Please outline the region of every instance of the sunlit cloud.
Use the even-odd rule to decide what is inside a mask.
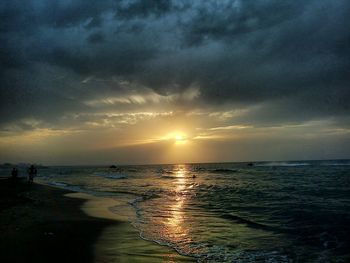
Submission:
[[[230,125],[228,126],[218,127],[210,128],[209,130],[213,131],[220,130],[237,130],[251,128],[254,126],[237,125]]]
[[[118,104],[132,104],[136,105],[151,104],[162,104],[173,103],[177,101],[192,101],[200,96],[200,91],[198,87],[191,87],[180,93],[176,93],[165,95],[161,95],[151,90],[149,90],[143,94],[141,93],[131,94],[124,96],[114,97],[110,96],[105,98],[85,101],[84,103],[89,106],[94,107],[99,107],[110,106]]]

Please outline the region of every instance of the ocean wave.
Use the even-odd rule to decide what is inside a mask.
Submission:
[[[205,171],[208,169],[201,167],[194,167],[190,169],[192,170],[190,171],[197,172]]]
[[[281,162],[272,162],[268,163],[261,163],[255,164],[255,166],[266,167],[270,167],[270,166],[274,167],[274,166],[291,167],[304,166],[308,166],[312,164],[308,163],[297,163]]]
[[[333,163],[329,162],[331,163],[322,163],[319,165],[324,166],[350,166],[350,163],[346,162],[348,163]]]
[[[243,262],[252,263],[259,262],[282,263],[288,263],[292,262],[290,258],[279,251],[273,250],[268,251],[264,250],[260,251],[246,251],[238,249],[234,250],[231,250],[232,247],[227,246],[223,245],[208,245],[207,243],[197,242],[183,242],[180,244],[159,236],[157,237],[151,237],[147,235],[140,225],[135,222],[130,222],[133,227],[138,230],[140,238],[147,241],[153,242],[162,246],[166,246],[172,248],[176,251],[181,255],[194,258],[198,262]]]
[[[161,175],[161,178],[166,179],[177,179],[177,177],[175,176],[165,175]]]
[[[175,174],[175,172],[170,170],[164,169],[160,169],[156,170],[157,173],[164,174]]]
[[[83,192],[83,189],[80,187],[75,185],[71,185],[66,183],[53,181],[52,182],[48,182],[47,184],[55,187],[61,188],[75,192]]]
[[[51,182],[48,184],[55,186],[63,187],[67,187],[68,185],[68,184],[60,182]]]
[[[115,179],[123,179],[127,178],[127,176],[123,174],[118,173],[106,172],[94,172],[96,173],[92,173],[97,176],[101,176],[106,178]]]
[[[217,168],[219,169],[216,169],[210,170],[210,172],[215,173],[234,173],[238,171],[235,169]]]
[[[237,223],[242,224],[244,224],[252,228],[265,230],[275,232],[277,229],[275,227],[267,225],[252,221],[253,220],[246,219],[236,215],[230,214],[225,214],[220,217],[234,221]]]

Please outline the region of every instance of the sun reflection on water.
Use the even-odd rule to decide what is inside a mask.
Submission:
[[[186,239],[188,234],[188,229],[186,226],[186,221],[184,215],[184,208],[186,204],[186,197],[187,199],[186,193],[187,193],[186,189],[187,177],[186,178],[187,173],[186,166],[182,165],[178,165],[175,169],[175,174],[176,178],[175,182],[175,197],[174,201],[170,204],[169,211],[169,216],[166,221],[166,224],[169,235],[178,240],[181,239]]]
[[[161,185],[163,189],[168,189],[163,193],[167,193],[161,197],[163,198],[154,197],[140,203],[140,208],[138,218],[143,219],[136,221],[135,225],[142,230],[141,235],[147,239],[156,241],[161,244],[168,245],[175,248],[181,254],[191,254],[194,248],[189,245],[193,244],[192,233],[193,222],[191,214],[189,212],[189,205],[191,201],[191,195],[193,192],[193,177],[189,175],[189,171],[186,165],[175,165],[162,170],[160,176],[162,179],[154,183]]]

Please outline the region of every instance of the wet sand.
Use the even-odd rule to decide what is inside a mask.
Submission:
[[[140,239],[138,233],[124,218],[108,211],[108,207],[117,201],[106,198],[98,198],[82,194],[74,193],[64,190],[48,186],[36,184],[31,185],[21,182],[14,183],[10,180],[0,179],[0,262],[140,262],[195,262],[192,258],[180,256],[173,249]]]

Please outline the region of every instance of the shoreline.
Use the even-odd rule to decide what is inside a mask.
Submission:
[[[183,256],[177,253],[174,249],[141,239],[137,230],[130,225],[123,216],[115,214],[108,210],[109,206],[117,204],[117,200],[94,196],[36,183],[32,185],[19,182],[15,183],[7,179],[0,179],[0,233],[0,247],[1,259],[5,262],[22,262],[26,261],[45,262],[197,262],[194,258]]]

